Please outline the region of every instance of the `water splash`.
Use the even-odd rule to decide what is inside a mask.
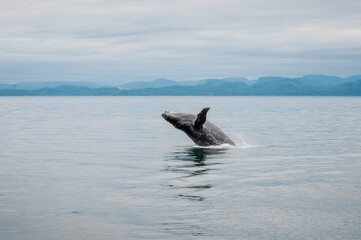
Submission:
[[[206,149],[215,150],[232,149],[240,149],[257,148],[262,147],[261,145],[245,144],[238,144],[236,141],[236,145],[224,144],[218,145],[204,146],[200,146],[196,145],[192,146],[193,148],[198,149]]]
[[[208,149],[216,149],[214,150],[221,149],[235,149],[233,148],[242,149],[255,148],[262,147],[261,145],[257,145],[250,143],[250,142],[245,134],[241,132],[237,132],[233,134],[232,134],[231,138],[233,139],[236,145],[226,144],[207,146],[196,146],[198,145],[193,146],[193,148]]]
[[[240,143],[235,145],[237,145],[246,147],[250,145],[248,140],[246,136],[244,134],[240,133],[238,133],[236,137],[236,139],[235,137],[237,144],[238,142]]]
[[[244,132],[241,132],[239,131],[232,134],[232,137],[234,141],[236,144],[237,145],[232,147],[236,148],[240,148],[243,149],[252,148],[263,147],[260,145],[258,145],[251,143]]]
[[[204,146],[194,145],[193,148],[204,149],[216,149],[214,150],[221,149],[228,149],[237,147],[238,146],[234,146],[230,144],[226,143],[227,144],[216,145]]]

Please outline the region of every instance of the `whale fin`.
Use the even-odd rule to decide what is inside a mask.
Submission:
[[[198,114],[196,119],[194,123],[194,128],[197,130],[201,130],[203,126],[203,125],[206,121],[206,117],[207,113],[208,112],[210,108],[208,107],[203,109],[202,110],[199,114]]]

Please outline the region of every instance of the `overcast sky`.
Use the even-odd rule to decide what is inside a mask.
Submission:
[[[120,83],[139,80],[152,80],[158,78],[167,78],[177,80],[188,80],[208,78],[237,77],[246,77],[252,79],[262,76],[272,75],[293,77],[308,74],[323,74],[345,76],[361,73],[361,0],[186,0],[179,1],[171,0],[0,0],[0,83],[13,83],[25,81],[86,80],[104,83]]]

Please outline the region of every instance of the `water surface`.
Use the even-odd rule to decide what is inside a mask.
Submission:
[[[361,239],[361,98],[321,97],[0,97],[0,239],[10,240],[15,239],[152,239]],[[187,136],[167,123],[160,115],[165,110],[196,113],[206,106],[211,107],[208,118],[232,137],[239,145],[235,148],[215,149],[195,147]]]

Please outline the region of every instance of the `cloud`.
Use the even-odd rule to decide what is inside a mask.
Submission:
[[[317,0],[293,1],[277,0],[273,1],[259,0],[192,0],[177,1],[154,0],[109,1],[91,0],[54,1],[36,0],[30,2],[23,0],[5,0],[0,3],[0,64],[0,82],[14,82],[31,80],[91,80],[101,82],[120,82],[136,80],[148,80],[160,77],[179,79],[191,79],[213,77],[242,76],[253,78],[263,75],[272,75],[295,76],[312,73],[347,75],[360,73],[361,51],[361,18],[359,14],[361,7],[360,1],[336,1]]]

